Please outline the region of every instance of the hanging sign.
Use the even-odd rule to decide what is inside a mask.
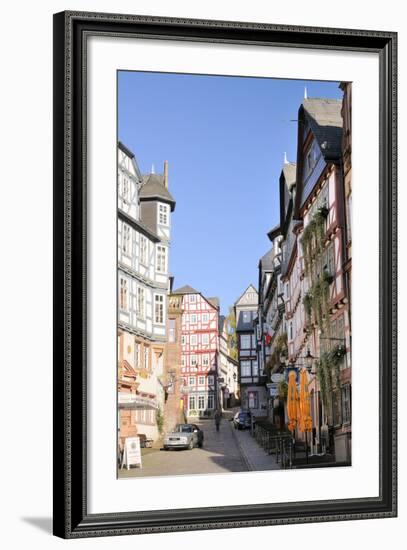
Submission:
[[[274,383],[278,383],[285,380],[285,375],[282,373],[275,373],[271,375],[271,381]]]

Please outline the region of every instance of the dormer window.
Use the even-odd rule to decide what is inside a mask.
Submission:
[[[168,225],[168,205],[163,204],[159,204],[158,207],[158,220],[160,225]]]
[[[304,180],[306,180],[312,172],[320,156],[320,152],[317,144],[315,139],[311,144],[305,157],[304,164]]]

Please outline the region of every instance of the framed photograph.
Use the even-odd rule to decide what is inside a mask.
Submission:
[[[391,517],[397,515],[396,368],[396,157],[396,33],[389,32],[77,12],[54,14],[54,535],[66,538]]]

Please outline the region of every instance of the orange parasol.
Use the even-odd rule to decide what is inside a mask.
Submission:
[[[289,371],[288,383],[287,406],[287,412],[289,421],[288,428],[290,431],[294,431],[296,427],[299,414],[299,401],[297,389],[296,384],[296,374],[294,370]]]
[[[299,422],[299,427],[302,432],[307,432],[312,431],[312,421],[310,409],[310,397],[308,389],[308,377],[306,369],[302,369],[300,373],[300,390],[299,409],[300,415]]]

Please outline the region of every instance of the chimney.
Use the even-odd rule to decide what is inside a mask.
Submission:
[[[165,188],[168,188],[168,160],[164,161],[164,184]]]

